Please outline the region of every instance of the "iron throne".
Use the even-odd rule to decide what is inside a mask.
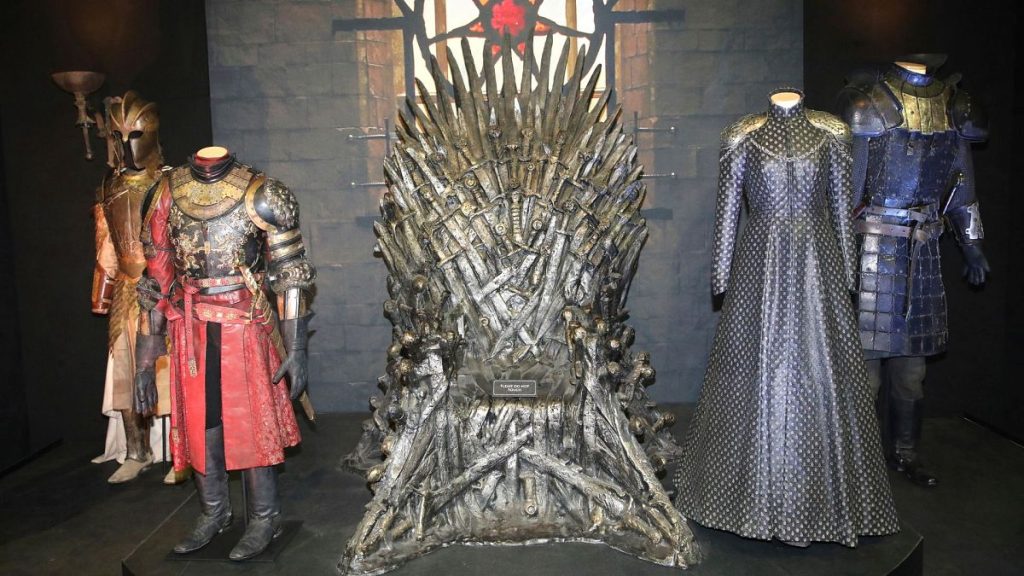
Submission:
[[[375,223],[376,251],[389,270],[384,312],[393,325],[394,338],[372,418],[350,463],[369,460],[378,445],[383,459],[366,472],[374,496],[338,567],[343,574],[379,574],[435,548],[458,542],[495,544],[555,541],[599,541],[657,564],[685,567],[697,561],[697,547],[683,517],[672,505],[655,472],[677,456],[678,448],[667,430],[674,416],[656,408],[644,389],[655,379],[648,354],[630,352],[634,336],[624,304],[648,230],[639,211],[645,195],[634,144],[621,128],[618,110],[606,114],[608,91],[593,102],[599,67],[581,87],[586,54],[581,50],[567,82],[568,42],[552,69],[550,36],[537,64],[527,41],[523,72],[517,81],[507,40],[497,59],[485,58],[481,77],[464,40],[465,75],[453,65],[450,86],[432,60],[436,97],[416,80],[422,108],[409,101],[401,116],[398,145],[384,164],[389,190],[381,201],[382,222]],[[502,86],[498,88],[498,59],[501,63]]]

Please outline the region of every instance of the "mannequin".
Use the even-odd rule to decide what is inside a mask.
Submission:
[[[989,267],[981,248],[983,233],[979,207],[975,193],[970,144],[987,138],[987,127],[978,103],[958,86],[958,76],[940,81],[932,72],[944,62],[945,56],[920,54],[896,60],[886,73],[854,76],[840,95],[844,118],[853,131],[855,217],[860,253],[858,309],[860,332],[873,388],[877,391],[887,375],[891,385],[887,401],[890,444],[887,451],[889,464],[919,486],[934,487],[939,481],[925,466],[918,449],[923,408],[926,357],[945,351],[947,339],[945,290],[942,284],[938,243],[945,224],[953,231],[965,260],[964,274],[970,284],[983,285]]]
[[[783,91],[772,94],[770,97],[770,102],[776,106],[786,109],[791,109],[802,102],[802,97],[799,93],[790,91]]]
[[[110,417],[106,452],[92,461],[101,462],[116,458],[124,463],[107,479],[112,484],[133,481],[154,462],[165,460],[159,427],[152,426],[152,416],[164,414],[157,405],[139,406],[134,400],[134,373],[135,335],[140,316],[135,290],[146,266],[140,241],[142,215],[139,209],[143,198],[159,179],[164,168],[159,139],[159,118],[156,104],[142,99],[136,92],[130,91],[112,101],[109,111],[110,130],[111,168],[98,190],[95,208],[97,258],[93,285],[92,312],[109,317],[108,359],[103,412]],[[153,437],[161,448],[155,458],[152,448]],[[164,480],[173,484],[175,477],[171,472]]]
[[[920,75],[925,75],[927,72],[927,66],[923,64],[914,62],[902,61],[895,61],[893,64],[899,67],[912,73]]]
[[[849,209],[849,130],[833,115],[803,108],[801,93],[787,89],[772,93],[768,112],[744,117],[723,132],[712,265],[712,293],[725,295],[700,398],[683,445],[684,454],[676,477],[676,505],[687,517],[707,527],[731,531],[747,538],[776,539],[799,548],[813,541],[830,541],[853,547],[861,535],[890,534],[899,529],[892,500],[849,293],[854,287],[855,253]],[[747,206],[746,225],[739,231],[740,206]]]
[[[284,461],[284,449],[299,443],[299,431],[289,399],[295,400],[305,390],[309,312],[305,309],[315,272],[306,255],[299,227],[298,202],[283,184],[239,162],[225,147],[211,146],[199,150],[187,163],[169,172],[145,204],[144,240],[153,306],[141,333],[136,379],[140,389],[152,385],[153,361],[166,332],[171,347],[172,449],[176,468],[191,463],[202,510],[194,528],[173,550],[182,555],[204,547],[233,521],[228,488],[228,470],[241,470],[248,494],[248,522],[244,535],[230,553],[231,560],[245,560],[260,554],[280,532],[280,505],[274,466]]]

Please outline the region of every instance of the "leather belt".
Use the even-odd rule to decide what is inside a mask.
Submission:
[[[940,236],[942,232],[942,227],[940,223],[935,222],[921,226],[905,226],[860,220],[855,221],[856,232],[863,234],[871,234],[911,239],[916,242],[923,243]]]
[[[205,288],[238,285],[244,284],[244,278],[240,275],[227,276],[212,278],[197,278],[181,277],[181,283],[193,285],[198,288]]]
[[[260,320],[252,313],[225,306],[220,306],[204,303],[195,303],[193,306],[195,318],[201,320],[223,324],[250,324]]]
[[[894,217],[921,223],[925,223],[932,222],[937,220],[935,206],[928,205],[924,206],[908,208],[892,208],[880,206],[868,206],[864,208],[862,213],[883,216]]]
[[[185,338],[187,343],[187,359],[190,376],[195,377],[198,373],[193,336],[192,318],[204,321],[225,324],[249,324],[256,320],[252,311],[244,312],[234,308],[204,303],[194,303],[194,297],[202,290],[208,288],[244,285],[244,278],[239,275],[213,278],[192,278],[183,276],[179,277],[178,282],[181,288],[183,297],[183,310]]]

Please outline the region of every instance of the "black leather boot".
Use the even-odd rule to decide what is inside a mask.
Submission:
[[[893,397],[889,399],[893,433],[892,464],[895,469],[908,477],[913,483],[926,487],[934,487],[938,485],[938,481],[925,467],[917,451],[921,433],[921,422],[923,414],[922,400],[906,400]]]
[[[252,558],[263,552],[275,537],[280,536],[282,530],[280,523],[280,505],[278,497],[276,471],[273,466],[250,468],[243,471],[243,480],[246,486],[248,523],[242,538],[229,554],[231,560],[240,561]]]
[[[193,475],[202,507],[202,511],[191,533],[174,547],[174,552],[180,554],[190,553],[203,548],[219,533],[229,527],[232,521],[228,477],[225,465],[223,437],[223,425],[206,430],[206,474],[200,474],[197,470]]]

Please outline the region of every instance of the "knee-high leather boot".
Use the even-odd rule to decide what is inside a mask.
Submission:
[[[281,534],[280,517],[280,505],[277,488],[276,470],[272,466],[250,468],[242,472],[247,494],[247,507],[248,523],[244,534],[238,543],[229,554],[230,559],[238,561],[244,560],[257,556],[265,550],[272,540]]]
[[[228,479],[225,463],[223,437],[223,425],[206,430],[206,474],[201,474],[197,471],[193,474],[202,509],[201,513],[191,533],[174,547],[174,552],[184,554],[198,550],[205,546],[218,534],[230,526],[232,519]]]
[[[893,456],[895,469],[906,475],[913,483],[927,487],[937,486],[938,481],[924,466],[917,451],[921,433],[921,422],[923,414],[922,400],[911,400],[892,397],[890,410],[894,440],[893,445]]]

